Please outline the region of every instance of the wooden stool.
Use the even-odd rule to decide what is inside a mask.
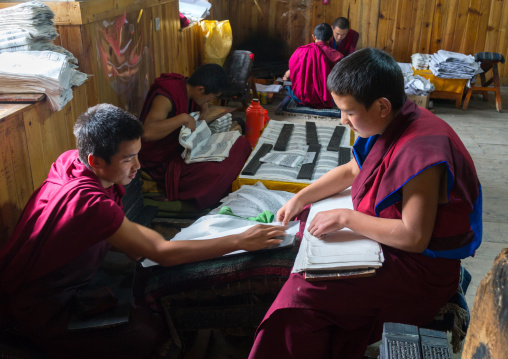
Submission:
[[[480,74],[481,82],[481,86],[476,86],[474,81],[468,91],[461,109],[466,110],[471,96],[473,92],[482,93],[484,101],[488,101],[488,91],[493,91],[495,94],[496,108],[498,112],[501,112],[502,108],[499,77],[498,68],[498,62],[504,63],[505,59],[502,54],[491,52],[482,52],[475,54],[475,60],[481,62],[481,67],[484,72]],[[492,70],[492,77],[487,81],[485,75],[487,71]],[[489,86],[493,83],[493,87]]]

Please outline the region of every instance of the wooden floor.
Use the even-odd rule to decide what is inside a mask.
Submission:
[[[468,307],[472,308],[479,282],[490,269],[496,256],[508,245],[508,106],[508,86],[503,86],[502,91],[502,100],[506,109],[505,113],[498,113],[495,106],[494,97],[490,95],[489,102],[485,102],[474,94],[466,111],[455,108],[455,100],[433,100],[433,112],[452,126],[461,138],[473,159],[482,185],[483,195],[483,242],[475,256],[464,260],[463,264],[473,277],[466,296]],[[231,359],[246,358],[250,344],[249,333],[227,333],[215,331],[210,336],[209,346],[203,358],[227,358]],[[274,114],[280,98],[276,97],[273,103],[262,106],[269,111],[270,120],[289,120],[294,118]],[[375,345],[371,350],[373,357],[377,357]],[[453,359],[461,358],[461,353],[452,355]]]

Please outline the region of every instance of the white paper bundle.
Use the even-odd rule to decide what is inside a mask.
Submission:
[[[475,61],[474,57],[471,55],[466,55],[459,53],[442,50],[439,50],[436,54],[431,55],[430,68],[434,76],[443,78],[458,79],[470,79],[474,76],[482,71],[480,68],[480,63]]]
[[[223,116],[219,118],[218,118],[210,123],[208,125],[212,133],[217,133],[226,132],[230,131],[232,122],[232,115],[229,113]]]
[[[13,30],[21,29],[26,31],[35,39],[39,39],[54,40],[58,35],[53,20],[54,14],[48,6],[39,1],[31,1],[5,8],[0,10],[0,31]]]
[[[186,164],[198,162],[220,162],[227,158],[232,147],[241,134],[237,131],[217,133],[213,134],[205,121],[196,121],[196,130],[192,131],[185,126],[182,126],[179,136],[179,142],[184,148],[182,156]],[[199,115],[195,113],[194,118]]]
[[[0,53],[11,52],[34,51],[50,51],[59,53],[65,55],[71,69],[69,81],[71,86],[78,86],[84,83],[87,79],[87,75],[77,70],[78,64],[77,58],[69,51],[61,46],[56,45],[52,42],[58,35],[53,20],[54,14],[50,8],[45,4],[39,1],[31,1],[20,4],[8,8],[0,9]],[[25,92],[20,90],[15,92]]]
[[[47,96],[53,110],[58,111],[72,98],[71,83],[72,72],[65,55],[49,51],[27,51],[25,52],[8,52],[0,54],[0,93],[45,93]]]
[[[205,215],[196,220],[191,226],[184,228],[171,239],[172,241],[187,240],[206,240],[226,236],[239,234],[261,223],[228,215]],[[289,224],[284,237],[281,243],[266,249],[280,248],[294,245],[295,237],[299,227],[299,221],[292,221]],[[148,267],[157,265],[157,263],[147,259],[142,262],[143,267]],[[246,252],[245,250],[239,250],[226,254],[228,255]],[[281,225],[281,222],[274,222],[273,225]]]
[[[292,272],[295,273],[310,270],[334,270],[366,268],[377,268],[381,266],[384,260],[382,249],[378,242],[365,237],[346,228],[335,232],[329,233],[322,239],[312,236],[307,230],[307,228],[316,214],[319,212],[340,208],[344,208],[353,209],[350,190],[349,189],[342,192],[338,195],[312,204],[306,224],[306,228]]]

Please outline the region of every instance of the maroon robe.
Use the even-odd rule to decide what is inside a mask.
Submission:
[[[326,82],[329,74],[335,65],[344,56],[339,52],[334,50],[327,44],[323,42],[319,42],[301,46],[295,50],[289,61],[289,66],[292,92],[304,105],[316,108],[334,108],[333,98],[327,88]]]
[[[384,321],[422,326],[431,322],[438,311],[454,294],[458,288],[460,260],[435,257],[430,253],[411,253],[382,245],[385,261],[373,277],[315,282],[307,282],[301,274],[292,274],[275,300],[258,329],[254,345],[249,358],[362,358],[368,345],[381,339]],[[462,196],[456,202],[452,200],[456,218],[451,222],[442,221],[442,207],[436,218],[434,234],[454,234],[463,233],[462,237],[467,239],[474,205],[481,197],[478,180],[471,160],[464,147],[452,129],[428,111],[422,112],[412,101],[407,100],[400,112],[381,136],[375,136],[363,154],[355,152],[355,157],[361,169],[352,186],[352,196],[355,209],[361,212],[386,218],[401,219],[401,212],[394,209],[402,197],[392,197],[388,207],[378,208],[372,198],[384,199],[383,195],[391,192],[389,187],[402,183],[398,180],[407,175],[410,159],[400,160],[400,156],[407,155],[404,145],[411,140],[411,155],[414,160],[409,171],[415,175],[433,163],[441,163],[441,158],[447,158],[453,177],[449,190],[452,196]],[[435,242],[448,242],[448,238],[433,238],[428,247],[436,247]],[[437,151],[431,149],[435,143],[454,145],[439,145]],[[455,241],[455,248],[459,248],[461,241]],[[440,137],[436,143],[434,136]],[[381,174],[387,176],[386,182]]]
[[[105,189],[96,175],[79,161],[77,149],[62,154],[52,166],[47,179],[32,195],[23,212],[13,234],[0,249],[0,309],[3,313],[0,327],[13,324],[31,338],[35,343],[53,356],[59,358],[103,358],[124,357],[133,352],[145,357],[153,350],[156,333],[152,328],[161,328],[157,321],[151,324],[151,313],[142,314],[143,310],[133,309],[130,324],[117,330],[110,329],[87,332],[67,332],[72,300],[89,282],[98,269],[110,247],[105,240],[117,231],[124,219],[121,198],[125,192],[123,186],[116,185]],[[146,334],[154,337],[142,342]]]
[[[354,52],[356,50],[356,46],[359,38],[359,33],[354,30],[350,29],[349,29],[347,34],[345,38],[340,41],[338,45],[336,42],[334,37],[333,40],[333,48],[341,53],[345,56],[347,56]]]
[[[203,162],[186,164],[181,156],[183,149],[178,140],[180,129],[159,140],[147,142],[143,141],[139,157],[142,167],[157,183],[160,187],[165,189],[168,200],[190,200],[194,202],[198,210],[209,208],[230,192],[232,183],[240,172],[251,151],[251,147],[244,137],[239,137],[231,149],[228,157],[221,162]],[[195,103],[188,100],[185,78],[179,74],[163,74],[154,81],[147,95],[139,121],[144,122],[154,98],[158,95],[166,96],[172,103],[173,109],[167,116],[168,118],[176,116],[182,113],[189,113],[195,110]]]

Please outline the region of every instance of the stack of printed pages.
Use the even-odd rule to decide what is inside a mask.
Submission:
[[[322,239],[312,236],[307,229],[315,215],[319,212],[340,208],[346,208],[353,209],[351,194],[349,188],[336,196],[314,203],[311,207],[304,234],[292,272],[317,271],[337,271],[367,269],[375,269],[381,267],[384,260],[383,252],[379,243],[346,228],[335,232],[329,233]]]

